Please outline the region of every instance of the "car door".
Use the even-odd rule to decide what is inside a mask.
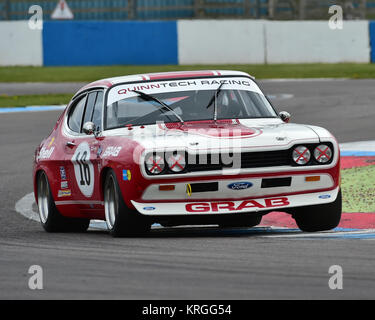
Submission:
[[[71,201],[81,213],[94,213],[94,211],[102,209],[102,204],[100,200],[99,169],[98,162],[100,146],[100,141],[94,134],[88,135],[83,132],[83,125],[87,122],[91,122],[93,118],[97,104],[102,106],[102,90],[96,90],[83,95],[78,98],[76,103],[70,108],[66,123],[66,136],[64,169],[68,185],[66,191],[61,193],[67,196],[71,195]]]

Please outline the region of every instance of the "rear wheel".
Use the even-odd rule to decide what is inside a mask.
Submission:
[[[111,235],[115,237],[122,237],[146,234],[151,228],[151,224],[135,210],[132,210],[127,207],[122,197],[121,191],[119,187],[115,173],[111,170],[107,174],[104,185],[104,202],[106,223]]]
[[[219,223],[219,227],[223,228],[238,227],[253,227],[261,223],[262,217],[263,216],[255,214],[250,216],[242,217],[230,218],[232,219],[227,221]]]
[[[312,232],[330,230],[338,226],[341,218],[342,208],[342,201],[341,190],[340,190],[336,199],[334,202],[328,204],[308,206],[308,207],[295,208],[293,212],[293,216],[299,228],[303,231],[308,232]]]
[[[50,187],[47,176],[45,172],[41,172],[38,176],[37,181],[37,193],[39,214],[41,223],[46,232],[83,232],[87,230],[89,225],[90,219],[74,218],[63,217],[57,209],[53,199]]]

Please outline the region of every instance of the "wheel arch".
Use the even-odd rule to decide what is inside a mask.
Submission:
[[[105,166],[107,167],[102,168],[100,175],[100,182],[99,180],[100,186],[100,197],[103,202],[104,200],[104,186],[107,174],[112,170],[113,171],[115,170],[111,167],[109,166]]]
[[[38,179],[41,173],[44,173],[46,176],[49,186],[50,184],[50,189],[51,187],[50,180],[48,172],[51,171],[44,167],[40,167],[35,171],[34,180],[33,178],[34,191],[34,195],[36,203],[38,204],[38,187],[37,185]],[[52,198],[53,196],[53,192],[51,189],[52,193]]]

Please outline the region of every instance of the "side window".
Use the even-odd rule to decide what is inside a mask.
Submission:
[[[97,94],[97,92],[93,92],[93,93],[88,94],[87,102],[85,112],[83,123],[83,124],[89,121],[92,121],[92,116],[96,100]]]
[[[101,131],[102,117],[103,98],[103,91],[98,92],[93,114],[92,121],[95,125],[98,130]]]
[[[79,100],[72,108],[70,111],[68,121],[68,125],[71,130],[78,133],[81,132],[83,114],[85,106],[86,98],[86,96],[85,96]]]

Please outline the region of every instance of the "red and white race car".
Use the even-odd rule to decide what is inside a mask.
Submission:
[[[116,236],[140,234],[148,231],[153,223],[169,226],[188,224],[216,224],[223,227],[244,226],[251,227],[260,223],[262,216],[272,211],[290,212],[302,231],[316,231],[332,229],[338,225],[341,215],[340,171],[339,167],[340,155],[337,140],[325,129],[314,126],[288,123],[290,116],[287,112],[277,113],[252,77],[245,73],[236,71],[190,71],[126,76],[102,80],[89,84],[78,91],[58,120],[51,133],[36,150],[33,174],[35,195],[42,225],[46,231],[85,231],[91,218],[105,220],[111,235]]]

